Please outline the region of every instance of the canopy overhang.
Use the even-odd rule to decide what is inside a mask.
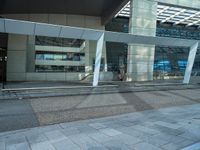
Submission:
[[[24,21],[9,19],[0,18],[0,32],[4,33],[21,34],[27,35],[42,36],[54,37],[65,38],[84,39],[87,40],[98,40],[104,32],[104,41],[113,42],[125,43],[130,44],[134,43],[137,44],[145,44],[154,45],[169,46],[186,47],[190,47],[199,41],[195,40],[181,39],[176,38],[160,37],[146,36],[129,34],[127,33],[117,32],[113,32],[101,30],[97,30],[86,28],[75,27],[58,25],[43,23],[32,22],[28,21]]]
[[[97,40],[96,57],[98,60],[96,59],[95,65],[94,80],[93,84],[94,86],[98,85],[98,80],[102,50],[103,46],[103,41],[113,42],[117,42],[131,44],[135,44],[156,45],[166,46],[185,47],[190,48],[190,51],[188,59],[188,63],[187,65],[183,83],[189,83],[190,78],[194,61],[196,54],[199,41],[195,40],[180,39],[176,38],[159,37],[145,36],[129,34],[125,33],[105,31],[103,30],[95,30],[86,28],[82,28],[66,26],[41,23],[25,21],[16,20],[0,18],[0,32],[5,33],[17,34],[37,36],[43,36],[63,38],[69,38],[89,40]]]

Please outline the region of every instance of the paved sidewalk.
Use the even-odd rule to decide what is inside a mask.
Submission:
[[[192,104],[194,105],[189,105],[151,110],[110,117],[67,123],[63,123],[54,125],[14,131],[0,133],[0,149],[4,150],[73,150],[123,150],[172,150],[185,148],[188,149],[200,149],[200,104]]]
[[[187,105],[196,104],[200,103],[200,89],[190,89],[185,90],[174,90],[162,91],[140,92],[121,93],[103,94],[88,95],[74,96],[54,97],[42,98],[31,99],[13,100],[0,100],[0,132],[34,127],[54,124],[59,123],[90,119],[94,118],[110,116],[118,115],[126,113],[136,112],[140,111],[156,109],[167,107]]]

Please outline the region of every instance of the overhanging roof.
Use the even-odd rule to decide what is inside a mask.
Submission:
[[[102,18],[102,24],[105,24],[110,18],[110,16],[114,16],[117,12],[116,11],[124,5],[126,4],[127,0],[0,0],[0,14],[11,14],[16,13],[14,14],[33,13],[39,14],[39,13],[60,14],[69,14],[82,15],[97,16],[101,16]]]
[[[157,37],[146,36],[136,35],[124,33],[111,32],[102,30],[92,30],[92,29],[72,27],[59,25],[55,25],[42,23],[23,21],[7,19],[0,19],[0,32],[7,33],[19,34],[36,36],[37,35],[54,37],[63,38],[71,38],[80,39],[95,40],[97,41],[96,52],[96,56],[93,86],[97,86],[98,84],[100,68],[100,63],[104,41],[117,42],[127,43],[130,44],[134,43],[135,44],[144,44],[168,46],[175,46],[186,47],[190,48],[190,49],[187,66],[186,69],[183,83],[184,83],[188,84],[190,79],[191,74],[195,58],[199,41],[195,40],[179,39],[175,38]]]
[[[54,25],[50,24],[33,22],[26,21],[22,21],[10,19],[6,19],[0,18],[0,32],[5,33],[21,34],[26,35],[33,35],[55,37],[66,38],[70,38],[88,40],[98,40],[104,32],[105,37],[104,40],[106,41],[113,42],[128,43],[143,44],[156,45],[169,46],[190,47],[199,42],[199,41],[195,40],[179,39],[175,38],[159,37],[143,36],[124,33],[106,31],[102,30],[95,30],[91,29],[74,27],[58,25]]]
[[[83,15],[96,16],[100,16],[102,19],[102,24],[105,24],[117,14],[129,1],[130,0],[0,0],[0,14],[9,14],[13,13],[17,14],[30,13],[39,13],[60,14],[68,14]],[[161,4],[163,4],[167,5],[183,7],[185,9],[194,9],[198,11],[199,10],[200,12],[200,4],[199,0],[178,1],[172,0],[154,0]]]

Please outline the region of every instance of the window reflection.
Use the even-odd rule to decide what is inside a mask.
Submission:
[[[79,47],[83,44],[84,40],[76,39],[63,38],[49,37],[41,36],[37,36],[36,35],[35,40],[36,45],[49,46],[54,46],[69,47]]]
[[[77,39],[61,38],[48,37],[40,36],[36,36],[35,39],[35,45],[46,46],[50,47],[52,49],[48,51],[48,49],[44,50],[36,50],[35,55],[36,64],[35,69],[36,72],[85,72],[85,52],[77,49],[77,53],[74,48],[79,48],[84,45],[84,40]],[[54,47],[58,47],[62,48],[63,47],[67,47],[68,48],[68,52],[63,52],[63,50],[62,49],[53,51]],[[72,52],[70,52],[70,48],[73,48]],[[62,61],[62,64],[61,62],[57,61]],[[76,66],[79,65],[81,66]]]
[[[47,65],[36,65],[36,72],[85,72],[85,66],[63,66]]]
[[[35,60],[53,60],[57,61],[55,60],[59,61],[57,60],[62,61],[84,61],[85,59],[85,54],[83,53],[71,53],[73,52],[65,53],[49,52],[43,52],[37,51],[36,54],[35,58],[37,59]]]
[[[155,55],[154,68],[154,77],[169,77],[167,78],[174,77],[183,76],[187,65],[187,60],[189,53],[189,49],[185,48],[177,47],[156,47]]]

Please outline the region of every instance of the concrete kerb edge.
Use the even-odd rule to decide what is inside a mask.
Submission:
[[[92,86],[70,86],[72,87],[66,86],[52,87],[45,87],[31,88],[15,88],[5,89],[1,89],[2,92],[7,91],[20,91],[35,90],[41,90],[56,89],[71,89],[86,88],[96,88],[111,87],[118,87],[118,85],[102,85],[94,87]]]
[[[160,89],[162,88],[147,89],[143,89],[129,90],[131,89],[127,90],[121,90],[109,91],[97,92],[77,93],[64,94],[56,95],[52,95],[36,96],[32,96],[16,97],[18,96],[10,98],[2,99],[0,101],[3,100],[24,100],[29,99],[42,98],[55,97],[72,96],[76,96],[93,95],[105,94],[120,93],[127,93],[144,92],[158,91],[162,91],[179,90],[184,90],[195,89],[199,89],[200,87],[184,87],[176,88],[178,87],[173,88],[169,87],[171,88],[164,88]]]

